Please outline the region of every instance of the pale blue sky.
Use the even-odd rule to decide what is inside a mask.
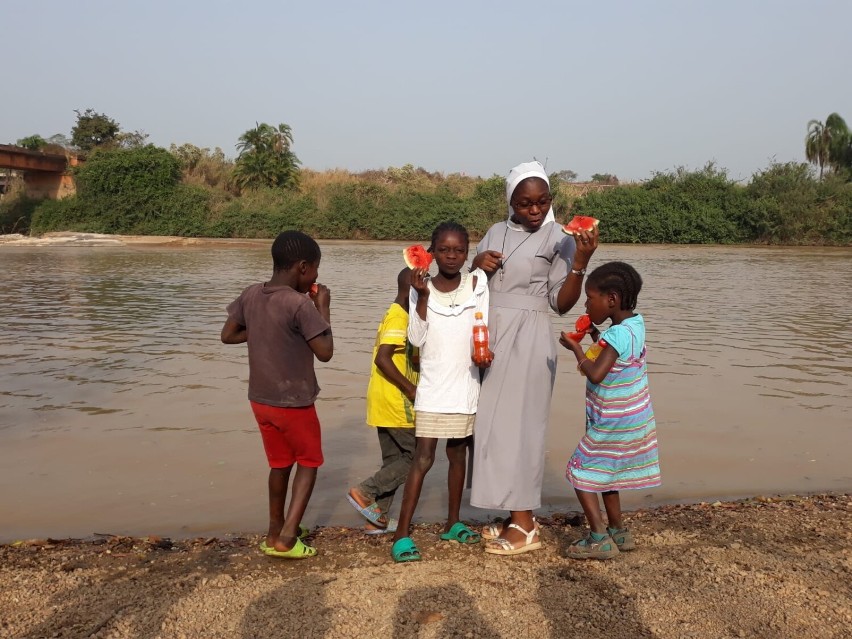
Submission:
[[[187,142],[222,149],[233,158],[238,136],[257,121],[291,124],[295,151],[306,168],[361,170],[413,164],[431,171],[504,175],[513,164],[537,157],[552,171],[572,168],[584,178],[601,171],[636,180],[681,165],[694,169],[713,159],[736,179],[745,179],[771,161],[802,160],[807,121],[837,111],[852,124],[852,0],[535,2],[436,1],[422,2],[146,1],[10,1],[3,3],[0,25],[0,144],[29,135],[69,134],[77,110],[91,107],[116,119],[124,130],[143,129],[158,146]]]

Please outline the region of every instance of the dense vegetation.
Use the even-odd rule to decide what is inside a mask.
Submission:
[[[355,174],[344,171],[316,172],[299,168],[299,161],[291,149],[293,138],[289,125],[258,124],[239,137],[237,161],[231,163],[219,148],[212,151],[187,144],[168,150],[145,144],[146,133],[122,133],[114,121],[89,109],[79,114],[74,136],[90,140],[103,139],[75,171],[77,196],[63,200],[38,202],[21,196],[7,196],[0,204],[0,231],[41,233],[60,230],[131,234],[267,238],[294,227],[320,238],[424,240],[439,221],[452,219],[463,223],[475,238],[506,215],[503,177],[479,178],[428,172],[412,166]],[[678,170],[658,173],[639,184],[620,184],[614,175],[596,174],[592,184],[577,184],[574,171],[561,171],[551,176],[558,219],[565,221],[573,212],[601,218],[601,239],[606,242],[685,243],[747,243],[852,245],[852,136],[839,114],[831,114],[825,123],[810,122],[805,151],[820,173],[804,163],[777,163],[754,175],[747,185],[736,183],[711,163],[697,171]],[[18,141],[34,149],[48,142],[38,135]]]

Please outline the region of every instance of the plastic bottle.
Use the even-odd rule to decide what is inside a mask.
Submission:
[[[482,312],[476,312],[473,328],[473,357],[475,362],[479,362],[487,359],[489,355],[489,345],[488,328],[484,321]]]

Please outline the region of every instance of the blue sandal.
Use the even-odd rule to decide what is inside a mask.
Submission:
[[[462,544],[475,544],[480,542],[481,536],[480,534],[472,530],[463,523],[461,521],[454,523],[450,530],[440,535],[440,539],[450,541],[455,541]]]
[[[405,537],[396,541],[392,546],[391,553],[394,561],[398,563],[412,562],[421,560],[421,555],[413,541],[410,537]]]
[[[387,520],[376,502],[375,502],[363,508],[352,496],[351,494],[347,494],[347,499],[352,506],[357,511],[368,521],[372,524],[378,527],[383,528],[387,526]]]

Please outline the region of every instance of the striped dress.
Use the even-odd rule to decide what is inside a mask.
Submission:
[[[618,351],[618,358],[605,379],[599,385],[587,381],[586,394],[586,432],[568,463],[566,477],[575,489],[591,492],[615,491],[653,487],[661,484],[655,420],[649,392],[645,354],[645,321],[637,314],[604,332],[601,338]]]

